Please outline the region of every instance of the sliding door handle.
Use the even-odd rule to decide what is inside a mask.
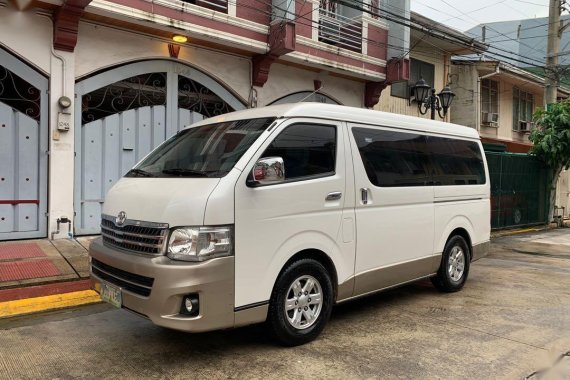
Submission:
[[[342,196],[342,193],[338,191],[339,192],[332,192],[327,195],[325,199],[327,201],[340,200]]]
[[[361,199],[363,204],[368,204],[368,193],[369,189],[367,188],[361,188]]]

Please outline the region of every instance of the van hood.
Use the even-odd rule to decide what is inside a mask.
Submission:
[[[114,185],[106,196],[102,214],[116,216],[121,211],[125,211],[127,219],[160,223],[168,223],[170,227],[180,226],[203,225],[205,210],[208,198],[220,181],[221,178],[123,178]]]

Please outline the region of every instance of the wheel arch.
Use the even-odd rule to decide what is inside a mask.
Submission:
[[[467,230],[463,228],[460,227],[453,230],[448,237],[445,244],[454,236],[460,236],[466,241],[468,249],[469,249],[469,254],[470,262],[472,259],[472,243],[471,238]]]
[[[338,276],[336,267],[331,257],[323,251],[319,249],[313,248],[308,248],[300,251],[291,256],[284,264],[280,270],[274,282],[272,293],[279,278],[286,268],[292,263],[299,260],[304,259],[312,259],[322,264],[329,273],[331,277],[331,281],[333,285],[333,298],[335,303],[338,292]]]
[[[475,236],[475,231],[469,219],[463,216],[459,216],[450,221],[447,226],[443,230],[440,240],[437,246],[437,252],[443,252],[447,243],[453,236],[458,235],[464,238],[468,246],[470,257],[472,260],[472,249],[473,239]]]

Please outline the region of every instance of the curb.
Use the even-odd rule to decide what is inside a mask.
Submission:
[[[90,290],[90,279],[83,279],[81,280],[76,280],[43,284],[13,288],[1,289],[0,292],[0,302],[11,301],[28,298],[32,298],[73,292],[86,290]]]
[[[520,229],[502,230],[492,231],[491,234],[491,238],[496,238],[521,234],[533,232],[537,232],[554,229],[554,228],[543,226],[541,227],[533,227]]]
[[[74,292],[38,297],[21,299],[3,302],[0,302],[0,319],[52,310],[60,309],[89,304],[102,302],[98,293],[92,290],[83,290]]]

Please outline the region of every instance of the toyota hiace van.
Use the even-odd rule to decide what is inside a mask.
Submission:
[[[204,120],[181,131],[146,156],[109,191],[104,204],[100,237],[90,245],[91,283],[105,301],[144,317],[161,326],[191,332],[229,328],[267,321],[279,341],[286,345],[299,345],[314,339],[324,328],[334,304],[428,277],[441,292],[456,292],[464,286],[472,262],[488,254],[490,234],[490,186],[487,166],[479,136],[474,129],[452,124],[363,109],[312,103],[298,103],[235,112]]]

